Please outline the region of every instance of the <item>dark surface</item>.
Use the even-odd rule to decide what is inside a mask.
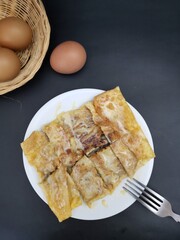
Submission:
[[[27,127],[31,119],[39,108],[53,97],[69,90],[80,88],[97,88],[107,90],[119,85],[126,98],[144,117],[151,131],[154,142],[156,155],[155,164],[149,185],[172,202],[173,210],[180,213],[180,140],[180,15],[180,1],[150,0],[113,0],[80,0],[46,0],[44,2],[52,29],[50,46],[42,67],[32,80],[24,86],[12,92],[0,97],[0,136],[1,156],[0,179],[0,240],[19,240],[80,239],[84,240],[95,239],[160,239],[180,239],[180,225],[169,218],[159,218],[136,203],[122,213],[107,219],[95,221],[85,221],[70,219],[62,223],[58,222],[47,206],[36,194],[29,183],[24,170],[21,150],[19,145],[23,138]],[[57,74],[50,68],[49,57],[52,50],[55,46],[65,40],[75,40],[81,42],[87,50],[88,60],[83,70],[76,74],[67,76]]]

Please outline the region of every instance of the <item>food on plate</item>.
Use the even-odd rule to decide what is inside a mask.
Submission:
[[[79,143],[80,148],[84,151],[86,155],[90,155],[94,152],[108,144],[108,142],[100,128],[96,125],[94,123],[92,118],[92,114],[90,112],[86,107],[87,106],[83,106],[78,109],[71,111],[67,112],[64,116],[66,116],[65,121],[66,124],[75,138],[75,141]]]
[[[84,201],[89,205],[87,206],[91,206],[92,202],[105,196],[109,193],[103,181],[99,175],[93,163],[90,159],[85,156],[82,157],[75,165],[73,168],[71,175],[76,185],[82,196]]]
[[[155,156],[153,151],[150,145],[141,128],[137,122],[135,118],[133,113],[128,105],[119,88],[117,86],[115,89],[107,91],[95,97],[93,101],[94,106],[97,113],[103,120],[107,122],[107,125],[111,126],[113,130],[119,134],[122,141],[136,157],[139,162],[138,164],[144,164],[148,160]]]
[[[81,197],[79,191],[78,191],[76,186],[71,176],[66,172],[67,174],[67,180],[69,195],[71,209],[73,209],[83,204],[82,203]]]
[[[64,74],[71,74],[76,72],[80,70],[85,65],[87,56],[84,48],[80,43],[73,41],[65,41],[57,46],[53,51],[51,54],[50,59],[50,64],[54,71]]]
[[[19,74],[21,65],[20,66],[20,61],[16,54],[13,51],[9,49],[0,47],[0,82],[6,82],[11,80],[17,76]],[[1,37],[1,33],[0,35]]]
[[[86,103],[77,109],[60,113],[54,120],[43,126],[40,130],[32,132],[30,136],[21,144],[22,149],[30,164],[35,167],[40,177],[40,181],[44,191],[50,207],[60,221],[62,221],[70,217],[73,209],[79,207],[84,201],[90,208],[93,202],[112,193],[123,179],[128,176],[132,177],[136,173],[137,169],[155,156],[155,155],[142,130],[118,87],[93,97],[91,102]]]
[[[121,139],[118,139],[118,140],[114,142],[111,144],[111,148],[114,153],[121,163],[127,173],[129,177],[133,176],[136,170],[137,165],[138,161],[134,154],[129,149],[123,142]]]
[[[53,172],[54,172],[59,165],[61,159],[60,158],[61,149],[59,145],[55,144],[52,142],[50,142],[44,132],[38,131],[34,131],[21,145],[25,155],[27,156],[29,163],[35,167],[39,175],[41,181],[42,181]]]
[[[110,143],[111,143],[119,139],[120,137],[120,136],[119,132],[115,131],[108,123],[106,119],[101,118],[100,115],[98,115],[92,102],[89,102],[85,104],[86,106],[90,111],[91,112],[94,123],[99,126],[105,135],[106,137],[109,142]]]
[[[14,50],[22,50],[28,47],[29,45],[32,41],[32,31],[29,25],[23,20],[17,17],[7,17],[0,20],[0,46],[8,48]]]
[[[90,157],[90,159],[94,164],[98,172],[109,190],[112,192],[115,188],[121,181],[121,180],[127,176],[127,175],[123,166],[119,160],[115,155],[111,149],[110,146],[108,146]]]
[[[77,161],[83,156],[83,153],[82,146],[75,136],[70,125],[70,120],[68,111],[63,113],[57,116],[57,121],[60,123],[64,130],[67,138],[69,139],[70,144],[70,148],[72,152],[72,158],[70,164],[67,163],[67,167],[72,167],[75,163]]]
[[[49,176],[48,176],[46,180],[42,183],[41,184],[44,190],[48,203],[49,206],[54,213],[57,217],[59,221],[63,221],[71,216],[71,208],[69,194],[67,179],[67,176],[65,168],[61,162],[58,168],[58,169]]]
[[[52,142],[57,145],[61,148],[61,161],[68,168],[74,165],[76,161],[80,159],[83,155],[82,150],[78,148],[74,138],[71,132],[67,131],[67,129],[63,123],[62,118],[61,121],[61,125],[58,119],[56,119],[43,127],[43,131],[47,136],[48,137],[50,142]]]

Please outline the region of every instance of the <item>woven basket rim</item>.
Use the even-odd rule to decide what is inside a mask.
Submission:
[[[40,43],[41,54],[40,54],[36,56],[30,56],[30,58],[26,65],[23,68],[18,76],[12,80],[8,82],[1,82],[0,85],[0,95],[2,95],[9,92],[14,90],[22,86],[32,79],[38,71],[40,68],[43,62],[49,46],[51,29],[48,17],[47,16],[46,11],[44,5],[41,0],[28,0],[28,3],[31,4],[36,7],[36,11],[38,9],[39,18],[39,22],[42,26],[43,31],[45,31],[44,35],[39,37],[40,41]],[[32,48],[39,47],[35,45],[39,43],[34,42],[36,43],[33,43]],[[24,3],[24,1],[22,0],[21,1]],[[3,1],[6,2],[7,4],[7,1]],[[20,0],[18,0],[19,3]],[[18,1],[13,1],[16,2]]]

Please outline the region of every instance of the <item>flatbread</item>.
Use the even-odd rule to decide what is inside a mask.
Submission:
[[[138,161],[134,154],[130,151],[128,147],[123,143],[121,139],[119,139],[111,144],[111,146],[110,146],[112,150],[121,163],[128,175],[128,176],[132,177],[134,174],[136,170]]]
[[[115,188],[122,180],[122,179],[126,177],[127,175],[121,163],[118,159],[113,152],[110,147],[105,147],[107,148],[103,149],[90,157],[91,160],[94,164],[97,170],[104,182],[108,189],[109,189],[111,193]]]
[[[73,168],[72,171],[71,175],[77,187],[80,192],[83,199],[87,204],[90,208],[92,203],[96,200],[101,198],[105,196],[109,193],[105,186],[94,165],[90,159],[89,159],[85,156],[82,157],[76,164]]]
[[[104,135],[99,126],[95,125],[93,121],[91,112],[84,106],[81,107],[81,108],[65,113],[61,116],[64,118],[64,123],[68,128],[74,138],[76,143],[79,148],[80,149],[88,156],[92,154],[108,144],[108,142]]]
[[[48,177],[41,185],[43,189],[50,208],[54,213],[60,222],[70,217],[71,215],[71,208],[69,194],[68,188],[67,177],[65,168],[61,162],[58,169],[49,176]]]
[[[67,173],[67,180],[69,195],[71,209],[73,209],[81,205],[82,205],[82,200],[80,196],[80,194],[71,176]]]
[[[30,164],[35,167],[40,177],[40,181],[42,181],[50,174],[59,166],[61,150],[59,146],[53,143],[49,142],[48,138],[47,137],[43,132],[39,131],[34,131],[21,145],[22,149]]]
[[[122,94],[118,86],[115,88],[105,92],[95,97],[93,101],[93,104],[98,115],[110,126],[114,129],[114,131],[118,132],[122,141],[133,153],[139,161],[146,163],[145,162],[155,157],[155,155],[152,149],[141,128],[137,122],[134,115]]]

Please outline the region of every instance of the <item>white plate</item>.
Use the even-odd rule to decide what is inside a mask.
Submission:
[[[102,90],[94,89],[77,89],[59,95],[46,103],[35,115],[31,121],[28,127],[25,135],[25,139],[35,130],[40,130],[43,125],[51,121],[56,118],[57,114],[66,111],[80,107],[83,104],[93,99],[93,97],[103,92]],[[90,220],[101,219],[109,217],[121,212],[126,209],[136,201],[126,192],[122,188],[126,179],[124,179],[119,186],[115,190],[112,195],[107,196],[103,199],[96,201],[91,209],[84,204],[77,208],[72,211],[72,217],[77,219]],[[28,162],[26,158],[23,153],[23,160],[26,173],[29,180],[32,186],[35,191],[44,202],[46,202],[46,199],[42,190],[38,184],[38,178],[37,174],[35,170]],[[141,168],[136,172],[135,177],[146,185],[150,178],[152,171],[153,167],[154,159],[151,159],[146,165]],[[145,121],[138,111],[133,107],[129,104],[138,122],[142,128],[152,148],[153,148],[153,143],[150,131]]]

